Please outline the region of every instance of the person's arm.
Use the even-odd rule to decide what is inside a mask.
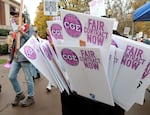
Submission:
[[[21,34],[24,39],[27,40],[33,35],[34,35],[34,30],[32,26],[30,26],[28,30],[27,31],[27,32],[22,31]]]

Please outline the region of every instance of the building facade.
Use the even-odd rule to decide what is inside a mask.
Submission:
[[[15,9],[13,8],[18,9],[19,9],[20,3],[19,3],[15,0],[0,0],[0,29],[6,29],[10,30],[11,29],[10,20],[10,13],[11,9]]]

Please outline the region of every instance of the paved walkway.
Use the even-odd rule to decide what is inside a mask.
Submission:
[[[49,93],[46,92],[46,88],[48,81],[43,77],[40,78],[35,81],[35,103],[33,106],[24,108],[20,107],[13,107],[12,108],[11,103],[15,96],[15,94],[13,90],[9,80],[7,76],[8,76],[9,69],[5,68],[4,65],[0,65],[0,83],[2,86],[2,91],[0,94],[0,115],[32,115],[30,114],[37,115],[61,115],[61,107],[60,98],[60,94],[57,88],[53,88],[51,92]],[[20,84],[23,89],[25,92],[25,94],[27,94],[26,89],[26,85],[23,73],[24,72],[20,71],[19,76]],[[7,57],[9,56],[0,56],[0,59],[4,58],[5,59],[9,58]]]
[[[5,66],[1,64],[0,67],[0,84],[2,84],[2,91],[0,94],[0,115],[31,115],[29,114],[38,115],[62,115],[61,112],[61,107],[60,94],[58,89],[57,88],[53,88],[51,92],[49,93],[46,92],[46,86],[48,82],[44,77],[42,77],[39,79],[35,81],[35,102],[36,102],[33,106],[24,108],[20,107],[12,107],[11,105],[11,101],[14,99],[15,95],[15,94],[10,83],[10,82],[7,77],[8,75],[9,69],[3,67]],[[146,101],[143,106],[135,104],[125,115],[150,115],[150,93],[146,92],[146,93],[145,97]],[[20,71],[19,76],[19,78],[21,86],[25,92],[26,95],[26,86],[24,78],[23,73],[24,72]],[[0,56],[0,59],[6,59],[8,58],[7,54],[6,56]]]

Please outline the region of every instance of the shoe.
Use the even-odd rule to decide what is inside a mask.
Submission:
[[[37,76],[33,78],[35,79],[39,79],[40,77],[40,73],[37,73]]]
[[[33,76],[32,75],[33,81],[34,83],[36,78]]]
[[[46,89],[47,92],[51,92],[51,89],[47,88]]]
[[[51,85],[52,88],[57,88],[57,85],[53,83]]]
[[[147,91],[150,92],[150,89],[148,88],[147,87]]]
[[[27,97],[24,101],[20,102],[21,107],[26,107],[30,106],[35,103],[35,102],[33,97]]]
[[[40,77],[40,73],[37,73],[37,74],[36,78],[39,79]]]
[[[41,78],[40,77],[40,72],[39,74],[38,72],[36,77],[32,76],[33,78],[33,80]]]
[[[52,88],[50,83],[49,82],[46,88],[47,92],[51,92]]]
[[[21,94],[17,94],[14,101],[10,104],[12,104],[12,106],[17,106],[21,100],[22,100],[26,97],[25,96],[22,92]]]

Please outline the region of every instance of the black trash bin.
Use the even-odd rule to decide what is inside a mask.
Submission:
[[[62,115],[124,115],[125,113],[125,111],[120,107],[118,105],[112,106],[99,102],[95,101],[92,100],[78,95],[74,93],[72,93],[69,95],[64,91],[65,92],[61,93],[61,97],[62,109]]]

